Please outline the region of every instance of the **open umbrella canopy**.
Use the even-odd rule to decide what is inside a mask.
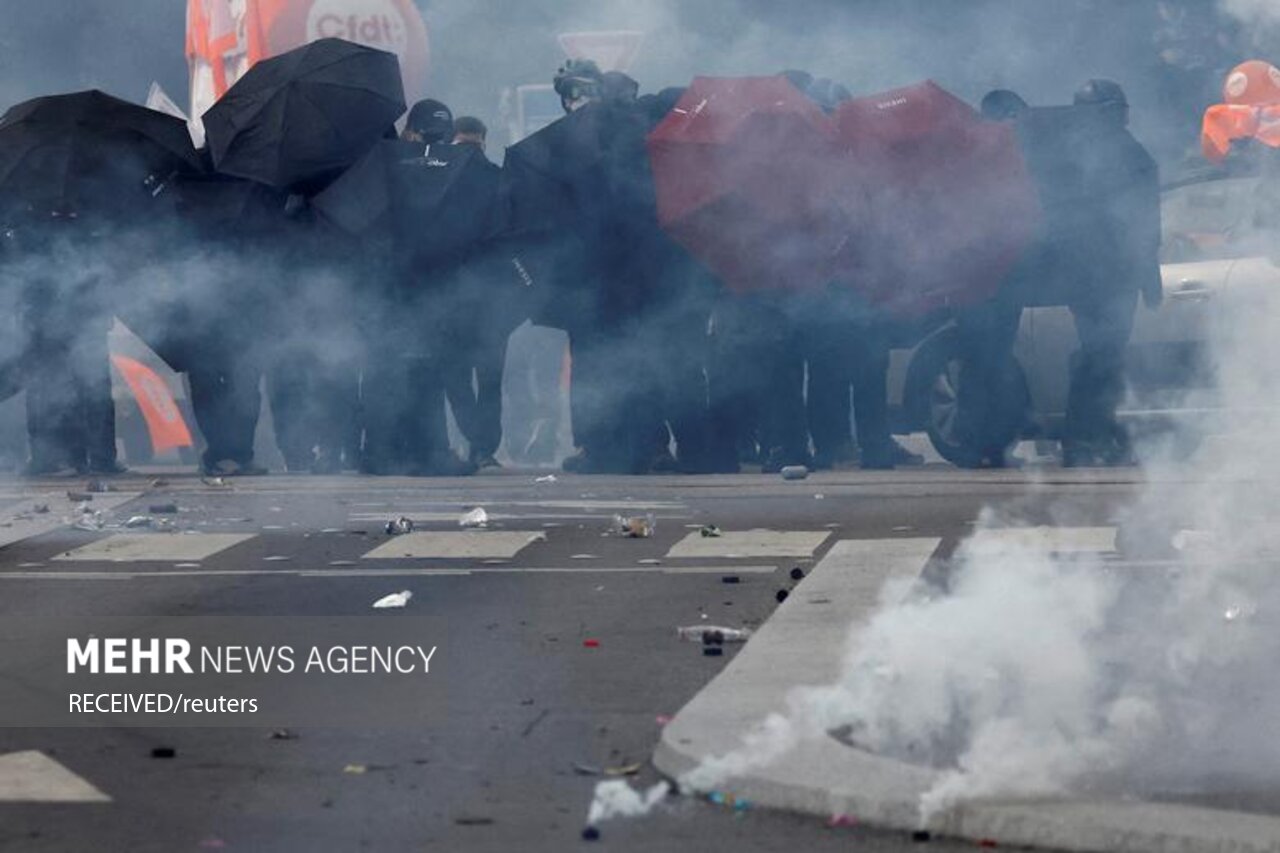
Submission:
[[[500,170],[486,159],[480,150],[470,145],[435,145],[424,148],[422,144],[388,140],[378,143],[365,157],[312,200],[312,207],[325,219],[355,237],[391,236],[402,259],[420,267],[451,263],[481,245],[495,234]]]
[[[842,177],[850,232],[837,265],[840,280],[868,301],[897,316],[916,317],[938,310],[975,304],[995,294],[1012,267],[1038,234],[1042,212],[1012,123],[985,120],[970,107],[930,81],[841,104],[834,117],[845,155]]]
[[[503,192],[508,232],[546,231],[565,225],[580,227],[583,222],[595,223],[600,220],[628,214],[654,195],[643,143],[651,121],[643,105],[635,102],[600,102],[587,105],[563,117],[507,149],[503,170]]]
[[[782,76],[743,78],[697,78],[647,139],[656,187],[658,219],[667,231],[736,292],[772,289],[804,290],[824,287],[831,279],[831,263],[846,236],[840,226],[840,201],[832,187],[839,155],[831,122],[818,106]]]
[[[79,217],[118,218],[132,214],[176,172],[199,171],[200,163],[183,120],[93,90],[38,98],[14,106],[0,120],[0,206],[10,215],[18,211]]]
[[[329,37],[255,64],[203,117],[214,168],[225,174],[254,180],[282,189],[305,192],[319,188],[360,159],[406,110],[398,61],[396,55]]]

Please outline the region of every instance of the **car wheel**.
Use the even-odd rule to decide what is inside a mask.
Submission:
[[[915,423],[926,432],[935,450],[947,461],[960,466],[973,465],[979,460],[984,448],[959,435],[961,367],[959,336],[951,329],[936,336],[921,347],[912,361],[908,374],[907,393]],[[998,436],[987,445],[1001,445],[1007,449],[1018,439],[1020,425],[1026,421],[1025,414],[1029,408],[1029,393],[1024,372],[1015,362],[1017,400],[1013,402],[1011,411],[1020,412],[1020,417],[1012,419],[1005,436]]]

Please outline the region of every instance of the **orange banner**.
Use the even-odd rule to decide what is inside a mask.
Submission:
[[[138,361],[123,355],[113,354],[110,359],[121,374],[137,402],[147,425],[154,451],[158,454],[173,449],[193,446],[194,442],[175,400],[164,380],[150,368]]]

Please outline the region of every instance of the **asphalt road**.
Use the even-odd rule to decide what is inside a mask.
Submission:
[[[457,481],[266,477],[213,487],[187,475],[124,477],[87,505],[102,508],[103,530],[74,528],[81,506],[65,495],[81,481],[0,482],[0,690],[8,713],[35,716],[26,727],[0,728],[0,800],[26,779],[25,799],[52,798],[73,790],[60,775],[5,763],[15,754],[36,749],[110,799],[93,802],[0,802],[0,849],[30,851],[308,850],[747,851],[917,848],[910,838],[757,809],[739,811],[686,798],[670,797],[647,818],[610,821],[595,844],[580,839],[598,770],[630,770],[637,788],[658,781],[648,761],[665,718],[675,713],[728,662],[676,637],[679,625],[754,626],[768,619],[794,568],[811,566],[838,539],[938,535],[947,550],[966,534],[983,505],[1007,507],[1029,520],[1055,523],[1106,524],[1135,488],[1133,474],[970,472],[930,468],[903,472],[840,472],[791,483],[773,477],[573,478],[535,484],[537,474],[512,472]],[[374,644],[411,636],[438,647],[429,676],[395,680],[333,675],[283,690],[268,722],[223,716],[217,728],[101,727],[101,718],[77,717],[80,727],[32,726],[66,719],[39,711],[56,696],[68,636],[190,636],[226,645],[258,631],[303,647],[335,625]],[[760,528],[807,533],[818,545],[800,557],[761,553],[729,536],[721,554],[677,555],[721,542],[698,536],[707,523],[730,533]],[[633,540],[612,533],[614,516],[654,516],[653,536]],[[473,507],[485,507],[491,524],[462,540],[458,517]],[[383,523],[403,513],[428,537],[388,537]],[[373,610],[373,601],[404,589],[414,594],[404,610]],[[118,527],[135,514],[173,524],[172,532]],[[179,513],[153,516],[148,508],[171,501]],[[933,849],[972,847],[935,841]]]

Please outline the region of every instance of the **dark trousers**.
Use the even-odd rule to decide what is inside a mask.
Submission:
[[[957,393],[957,414],[956,433],[974,453],[970,464],[980,464],[984,458],[1000,462],[1006,447],[1017,438],[1023,426],[1022,395],[1013,351],[1022,311],[1021,303],[1000,295],[992,300],[964,311],[956,318],[960,344],[961,368]]]
[[[357,364],[333,364],[318,360],[315,353],[296,351],[276,357],[267,374],[267,384],[277,443],[290,471],[307,470],[318,464],[337,471],[344,453],[358,446],[359,400],[359,369]],[[348,462],[352,468],[355,461],[352,457]]]
[[[241,467],[252,466],[254,455],[254,440],[261,404],[259,384],[262,372],[255,358],[243,351],[230,351],[219,343],[202,345],[187,361],[192,409],[206,444],[202,457],[203,466],[208,470],[214,470],[219,462],[230,461]]]
[[[1118,440],[1123,441],[1116,418],[1116,411],[1125,391],[1125,353],[1132,331],[1137,302],[1137,292],[1122,291],[1074,301],[1070,306],[1080,343],[1079,350],[1073,355],[1064,434],[1064,440],[1071,443],[1091,443],[1110,444]]]
[[[26,344],[23,361],[27,400],[27,424],[33,468],[54,468],[66,465],[82,470],[109,471],[117,467],[115,417],[107,344],[109,321],[101,317],[75,318],[51,305],[45,310],[36,307],[24,313]]]
[[[460,429],[470,446],[470,455],[474,459],[495,455],[502,440],[502,384],[507,352],[507,336],[478,333],[464,336],[454,336],[443,356],[442,379],[447,397]]]
[[[362,407],[365,419],[365,434],[363,467],[369,474],[430,474],[449,451],[444,392],[438,361],[424,354],[414,354],[410,348],[396,346],[392,343],[372,346],[372,356],[364,368],[361,385]]]
[[[887,335],[876,325],[854,321],[827,320],[807,324],[802,335],[808,370],[808,383],[806,403],[809,428],[816,454],[833,462],[852,456],[853,428],[856,422],[857,443],[866,451],[879,452],[891,441],[887,394],[887,377],[890,347]],[[853,419],[850,415],[850,389],[852,389]]]

